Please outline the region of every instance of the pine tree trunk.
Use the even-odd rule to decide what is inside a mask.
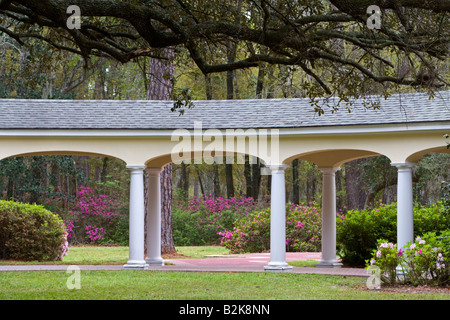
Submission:
[[[298,165],[299,161],[298,159],[294,159],[292,162],[293,186],[293,191],[292,202],[295,204],[299,204],[299,188],[298,181],[299,183],[298,174]]]
[[[174,67],[170,59],[174,56],[174,51],[170,48],[165,48],[162,53],[170,60],[167,61],[150,58],[149,65],[149,74],[150,76],[147,91],[147,100],[168,100],[173,87],[172,79],[174,75]],[[167,164],[161,171],[161,254],[171,254],[176,252],[174,242],[172,230],[172,164]]]
[[[172,230],[172,163],[165,166],[161,172],[161,226],[162,230],[161,235],[161,254],[171,254],[176,252],[174,242]]]

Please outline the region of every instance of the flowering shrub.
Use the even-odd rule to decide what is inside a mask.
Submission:
[[[370,265],[375,265],[380,267],[381,280],[385,283],[389,284],[393,284],[397,282],[410,283],[414,285],[444,285],[449,283],[450,275],[450,269],[448,263],[448,251],[445,247],[444,242],[439,242],[440,237],[436,237],[434,233],[428,233],[422,237],[417,237],[414,242],[409,243],[403,248],[397,249],[395,244],[380,240],[376,250],[374,250]],[[450,233],[446,232],[448,236]]]
[[[307,206],[301,205],[289,204],[287,208],[286,225],[286,238],[287,246],[286,250],[297,252],[301,251],[308,252],[319,252],[321,249],[321,236],[322,218],[320,208],[316,202],[312,202]]]
[[[243,219],[249,215],[250,213],[267,205],[264,203],[259,203],[251,198],[236,198],[226,199],[221,197],[207,196],[205,195],[201,197],[190,199],[186,205],[184,202],[175,202],[173,208],[172,222],[173,224],[173,233],[175,245],[194,245],[217,244],[221,241],[218,233],[232,229],[235,222]]]
[[[121,199],[121,195],[106,196],[108,195],[97,194],[95,189],[87,187],[82,187],[77,191],[75,201],[72,207],[65,216],[64,222],[68,231],[68,240],[72,243],[100,243],[105,244],[109,242],[118,242],[114,239],[113,234],[117,233],[117,229],[126,216],[120,213],[124,204]],[[126,235],[124,240],[126,242]]]
[[[398,252],[396,245],[391,242],[388,242],[384,240],[379,240],[377,248],[374,252],[372,259],[370,261],[370,265],[375,265],[379,267],[381,271],[380,271],[381,279],[384,283],[393,284],[397,281],[397,268],[400,263],[400,257],[402,256],[402,252],[401,248]]]
[[[314,201],[308,206],[300,206],[288,204],[286,208],[286,251],[306,251],[315,252],[320,251],[321,241],[321,214],[318,206]],[[270,207],[248,215],[246,219],[239,220],[231,230],[226,230],[218,233],[222,238],[220,243],[231,251],[236,253],[245,252],[261,252],[270,250]]]
[[[247,252],[263,252],[270,249],[270,209],[266,209],[250,214],[247,218],[237,222],[235,226],[230,230],[223,231],[217,233],[222,237],[221,241],[221,245],[227,248],[232,252],[236,253]]]

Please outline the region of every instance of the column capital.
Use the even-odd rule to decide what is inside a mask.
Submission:
[[[277,172],[278,171],[282,171],[284,172],[289,166],[290,165],[280,164],[269,164],[264,166],[271,171],[271,173]]]
[[[398,168],[399,169],[410,169],[414,168],[417,164],[418,163],[408,162],[404,162],[402,163],[391,163],[391,166],[394,166]]]
[[[319,167],[318,169],[324,174],[334,174],[338,171],[342,169],[339,167]]]
[[[143,170],[141,171],[145,170],[146,166],[144,165],[127,165],[126,168],[132,171],[138,171]]]

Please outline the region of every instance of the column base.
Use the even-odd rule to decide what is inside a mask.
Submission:
[[[146,258],[145,261],[148,265],[149,266],[163,266],[165,264],[163,259],[161,258]]]
[[[272,263],[268,262],[270,263],[266,266],[264,266],[264,270],[266,271],[273,272],[290,272],[294,268],[286,263]]]
[[[341,263],[336,260],[322,260],[314,266],[321,268],[338,268],[342,267],[342,263]]]
[[[145,270],[148,268],[148,264],[144,261],[129,260],[124,266],[124,269],[127,270]]]

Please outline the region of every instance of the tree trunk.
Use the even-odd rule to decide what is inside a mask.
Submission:
[[[261,161],[258,157],[255,164],[251,164],[252,168],[252,190],[253,196],[252,194],[253,199],[258,200],[259,196],[260,187],[261,179],[261,170],[262,164],[261,166]]]
[[[234,197],[234,193],[233,170],[233,165],[225,163],[225,168],[226,179],[227,193],[227,199]],[[228,100],[234,100],[234,89],[235,71],[231,70],[226,73],[227,97]],[[227,45],[227,55],[228,63],[232,63],[235,61],[236,51],[236,45],[228,40]]]
[[[299,188],[298,181],[299,183],[298,172],[298,165],[299,161],[298,159],[294,159],[292,162],[292,172],[293,178],[292,183],[293,183],[292,187],[293,193],[292,199],[292,203],[297,204],[299,204],[300,200],[299,199]]]
[[[233,197],[234,197],[235,193],[234,187],[233,176],[233,168],[232,164],[225,164],[226,179],[227,191],[227,198],[229,199]]]
[[[314,167],[312,167],[307,171],[306,194],[307,202],[309,203],[315,200],[316,180],[316,178],[314,172]]]
[[[220,181],[218,167],[217,163],[214,162],[212,165],[213,167],[213,189],[214,189],[213,193],[215,197],[220,197],[221,195],[220,185]]]
[[[203,77],[205,77],[205,86],[206,98],[207,100],[211,100],[213,99],[212,92],[212,87],[210,74],[207,74]]]
[[[345,181],[347,193],[347,206],[349,210],[359,210],[363,209],[366,201],[366,193],[364,190],[364,182],[360,178],[362,171],[360,164],[366,160],[364,159],[359,159],[348,162],[345,167]]]
[[[203,184],[201,177],[201,173],[199,169],[198,170],[198,166],[194,166],[195,170],[197,174],[198,182],[200,186],[200,190],[203,196],[205,193],[205,192]]]
[[[176,252],[174,242],[172,230],[172,163],[167,164],[161,172],[161,212],[162,210],[161,219],[161,226],[162,230],[161,237],[161,250],[162,254],[171,254]]]
[[[168,100],[173,87],[172,79],[174,75],[174,67],[171,59],[174,55],[174,51],[170,47],[163,50],[164,55],[169,58],[168,62],[156,59],[150,58],[149,65],[149,84],[147,90],[147,100]],[[170,254],[176,252],[174,242],[172,231],[172,164],[167,164],[161,171],[161,246],[161,254]]]
[[[251,167],[248,155],[245,155],[244,174],[245,179],[246,183],[246,196],[248,197],[252,197],[253,192],[252,191],[252,180]]]

